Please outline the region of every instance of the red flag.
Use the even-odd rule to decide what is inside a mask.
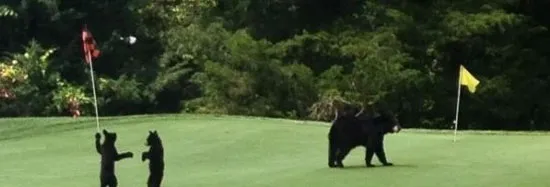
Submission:
[[[96,47],[96,43],[92,36],[91,32],[88,31],[86,26],[85,25],[82,31],[82,37],[84,53],[85,59],[87,63],[91,63],[92,62],[92,58],[96,58],[99,56],[100,52]]]

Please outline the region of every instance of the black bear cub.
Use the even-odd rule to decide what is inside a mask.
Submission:
[[[150,146],[149,151],[142,153],[142,162],[149,158],[149,168],[150,174],[148,180],[148,187],[160,187],[161,182],[163,178],[164,166],[164,152],[162,142],[156,130],[154,131],[150,131],[146,141],[145,145]]]
[[[117,187],[118,183],[115,173],[115,162],[127,158],[132,158],[134,153],[129,152],[121,153],[123,154],[118,154],[115,144],[117,138],[117,134],[103,130],[104,140],[103,144],[100,146],[100,140],[101,136],[99,132],[95,134],[95,144],[97,152],[101,155],[101,160],[100,183],[100,187]]]

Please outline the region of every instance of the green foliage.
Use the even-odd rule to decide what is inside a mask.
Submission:
[[[310,112],[309,117],[316,120],[330,121],[330,120],[334,119],[336,114],[341,108],[345,104],[350,104],[350,102],[346,101],[341,95],[338,90],[334,89],[330,89],[332,90],[327,90],[321,95],[320,99],[316,102],[309,108]]]
[[[204,96],[190,103],[189,108],[197,108],[197,112],[215,112],[231,114],[241,114],[283,117],[290,114],[294,116],[302,116],[307,115],[307,107],[314,101],[310,93],[315,92],[313,74],[307,66],[293,64],[284,65],[276,58],[278,50],[273,49],[274,45],[264,40],[256,41],[244,31],[240,29],[224,42],[223,47],[227,49],[226,56],[227,62],[206,61],[203,72],[197,73],[194,77],[193,82],[201,86]]]
[[[44,49],[35,41],[31,41],[24,51],[27,51],[23,54],[13,54],[10,58],[14,61],[18,62],[19,66],[29,75],[31,79],[33,78],[38,80],[39,79],[47,77],[46,72],[50,63],[49,59],[53,52],[57,51],[55,48],[49,49]]]
[[[99,87],[97,87],[98,91],[98,104],[100,108],[101,112],[114,114],[119,115],[129,114],[143,111],[140,107],[147,101],[146,95],[147,97],[148,91],[143,83],[138,82],[136,78],[126,75],[121,75],[118,79],[100,78],[98,80]]]
[[[102,94],[113,94],[112,96],[108,97],[107,101],[112,100],[117,101],[124,100],[135,101],[140,100],[140,93],[135,91],[142,87],[141,83],[137,82],[135,78],[129,77],[123,74],[119,79],[115,80],[111,80],[102,78],[99,79],[100,83],[99,89]]]
[[[84,91],[84,87],[72,85],[62,81],[63,80],[58,80],[57,84],[58,88],[54,91],[52,101],[54,103],[55,107],[59,113],[65,113],[68,111],[70,102],[74,101],[81,105],[89,104],[93,104],[93,98],[89,97]],[[84,110],[81,114],[87,114],[91,110]]]
[[[451,40],[471,37],[475,35],[486,34],[491,34],[496,31],[499,32],[505,32],[508,27],[523,23],[523,18],[516,15],[508,13],[502,10],[494,10],[489,12],[475,13],[465,13],[458,11],[452,11],[447,14],[443,21],[443,27],[447,33],[452,34]]]
[[[89,97],[92,91],[87,64],[83,63],[81,42],[78,35],[83,23],[87,23],[102,53],[93,63],[96,72],[100,113],[107,115],[172,112],[189,112],[269,116],[302,119],[331,120],[338,107],[343,103],[369,107],[378,104],[386,105],[399,114],[401,121],[409,127],[448,128],[454,118],[459,64],[465,65],[481,82],[476,93],[463,92],[460,116],[461,128],[522,129],[550,129],[550,99],[544,94],[549,88],[548,64],[550,35],[546,32],[550,22],[544,3],[513,3],[506,1],[384,1],[364,0],[322,1],[183,0],[153,1],[134,0],[122,1],[93,0],[75,4],[71,1],[37,0],[18,1],[8,0],[0,6],[0,51],[7,55],[0,62],[0,93],[9,90],[17,99],[1,100],[0,115],[60,115],[70,97],[78,97],[85,111],[90,111]],[[130,35],[137,37],[137,43],[130,45],[119,39]]]
[[[16,64],[20,63],[16,60],[11,60],[13,61],[9,62],[0,63],[0,87],[9,89],[15,87],[16,84],[25,81],[28,77],[27,73],[23,70],[24,69]]]
[[[225,41],[222,45],[227,48],[227,61],[221,62],[207,61],[204,65],[204,72],[199,73],[194,77],[193,82],[200,85],[204,93],[204,97],[199,98],[200,103],[210,103],[198,110],[201,111],[208,111],[219,112],[230,114],[237,114],[242,113],[250,115],[268,115],[271,111],[272,105],[274,101],[270,101],[269,95],[273,93],[265,89],[272,89],[280,79],[277,62],[270,58],[265,53],[270,46],[270,44],[264,41],[255,41],[243,31],[239,31]],[[262,80],[269,81],[264,83]],[[268,80],[263,78],[269,77]]]
[[[13,9],[12,9],[9,7],[4,5],[0,5],[0,17],[16,17],[14,18],[18,17],[17,11],[16,13]]]
[[[160,70],[153,85],[155,90],[161,90],[171,85],[175,85],[179,84],[179,80],[183,77],[189,76],[192,72],[196,71],[197,65],[201,67],[201,64],[212,60],[216,61],[224,59],[225,50],[221,47],[224,41],[229,37],[229,33],[226,32],[220,24],[212,24],[206,27],[207,28],[194,24],[184,27],[177,27],[168,31],[166,37],[166,41],[164,41],[166,52],[161,55],[159,62]]]
[[[19,77],[19,80],[26,80],[24,81],[19,81],[16,87],[10,88],[17,97],[17,100],[12,102],[6,103],[5,107],[8,108],[16,107],[23,111],[22,114],[41,113],[47,111],[51,101],[50,96],[59,78],[59,74],[53,71],[50,67],[50,57],[56,49],[45,49],[35,41],[31,41],[25,48],[25,53],[16,53],[9,55],[6,61],[12,62],[11,68],[6,69],[3,71],[13,75],[13,76],[5,76],[9,79],[14,76]],[[15,70],[14,73],[9,73],[11,70]]]
[[[165,29],[169,29],[173,27],[184,26],[192,23],[196,21],[205,14],[207,14],[209,9],[217,5],[217,1],[213,0],[168,0],[166,1],[148,1],[142,5],[137,10],[137,12],[146,23],[155,24],[160,24],[159,31]]]

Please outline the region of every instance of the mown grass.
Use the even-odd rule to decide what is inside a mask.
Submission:
[[[389,159],[395,163],[395,167],[364,168],[364,148],[354,149],[344,162],[347,167],[343,169],[331,169],[327,167],[327,127],[326,123],[230,116],[192,115],[144,115],[142,116],[114,117],[101,119],[102,127],[118,133],[118,151],[131,151],[138,156],[117,163],[119,186],[144,186],[148,175],[147,164],[140,161],[139,154],[146,149],[144,143],[148,130],[156,128],[163,139],[166,151],[166,166],[164,186],[168,187],[195,186],[236,186],[240,187],[255,186],[331,186],[416,186],[420,187],[475,186],[550,186],[550,182],[546,180],[550,174],[548,156],[550,152],[550,136],[546,133],[539,133],[481,132],[460,132],[457,143],[452,143],[452,131],[436,131],[405,129],[402,133],[386,136],[386,148]],[[48,118],[20,118],[0,119],[0,185],[10,187],[28,187],[99,186],[98,181],[100,158],[94,149],[94,134],[96,130],[94,117],[77,119],[52,117]]]

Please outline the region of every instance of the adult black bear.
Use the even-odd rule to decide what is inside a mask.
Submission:
[[[102,145],[100,145],[100,140],[101,136],[100,133],[96,133],[95,138],[95,144],[97,152],[101,155],[101,162],[100,181],[101,187],[117,187],[118,183],[115,173],[115,162],[125,158],[129,158],[133,157],[133,153],[129,152],[121,153],[123,154],[118,154],[115,144],[117,137],[116,133],[107,132],[106,130],[103,130],[104,137],[104,141]]]
[[[162,142],[156,130],[154,131],[150,131],[146,141],[145,145],[150,146],[149,151],[142,153],[142,162],[149,158],[149,168],[150,174],[148,180],[148,187],[160,187],[163,178],[164,168],[164,151],[163,147]]]
[[[337,114],[335,119],[332,123],[328,136],[329,140],[329,147],[328,164],[330,168],[339,167],[344,167],[342,161],[352,149],[358,146],[362,146],[366,148],[365,162],[367,167],[371,167],[375,166],[371,162],[372,158],[375,154],[383,165],[387,166],[394,165],[386,160],[383,143],[385,134],[390,133],[396,133],[400,131],[401,127],[396,117],[389,112],[383,112],[377,116],[372,116],[365,114],[362,110],[356,114],[354,109],[348,109],[341,115]]]

